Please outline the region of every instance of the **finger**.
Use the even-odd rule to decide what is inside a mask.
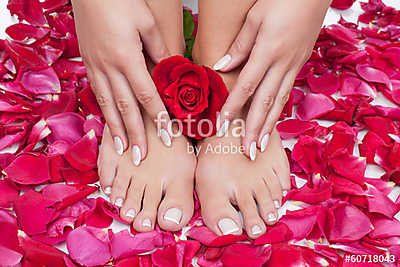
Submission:
[[[121,118],[114,101],[109,80],[103,72],[99,71],[94,71],[96,72],[91,72],[90,79],[92,88],[95,95],[98,103],[102,111],[109,128],[114,144],[114,148],[118,155],[122,155],[124,150],[127,148],[128,144],[127,138],[125,133],[125,129]]]
[[[221,111],[220,123],[221,122],[231,121],[241,110],[244,105],[247,101],[254,93],[269,67],[272,63],[272,56],[267,54],[266,55],[267,48],[263,45],[259,44],[254,47],[246,64],[243,68],[239,75],[237,80]],[[219,127],[218,136],[224,135],[220,130],[224,128]],[[258,38],[263,38],[259,36]],[[259,43],[263,43],[262,41]]]
[[[149,10],[149,14],[148,19],[142,20],[141,26],[139,30],[141,39],[143,41],[144,47],[146,51],[155,64],[159,63],[163,59],[169,56],[169,51],[164,41],[160,31],[155,20],[150,11]]]
[[[129,84],[124,75],[116,70],[111,70],[108,74],[114,93],[114,100],[121,116],[125,127],[132,153],[132,161],[135,166],[138,166],[145,157],[147,152],[147,143],[142,115],[140,109]]]
[[[255,41],[261,21],[256,19],[252,16],[248,15],[241,29],[236,38],[232,44],[226,55],[219,60],[217,62],[213,67],[214,70],[219,71],[226,72],[231,70],[237,67],[245,61],[248,57],[254,45]]]
[[[123,70],[135,94],[136,98],[145,110],[151,119],[156,125],[158,133],[162,141],[167,147],[171,146],[172,141],[171,140],[171,125],[169,116],[150,75],[147,70],[146,64],[143,55],[129,60],[130,61]],[[138,51],[137,54],[142,53]]]
[[[258,137],[258,144],[262,152],[264,152],[268,144],[269,137],[277,122],[285,105],[289,98],[297,73],[294,69],[285,74],[273,104],[267,116],[264,124],[262,128]]]
[[[285,70],[276,64],[271,66],[260,84],[255,94],[250,107],[246,120],[246,126],[245,135],[242,142],[245,147],[245,154],[250,157],[250,159],[254,160],[256,156],[256,150],[255,148],[258,141],[260,132],[266,120],[268,113],[274,102],[274,99],[278,91],[282,81],[282,78],[285,74]]]

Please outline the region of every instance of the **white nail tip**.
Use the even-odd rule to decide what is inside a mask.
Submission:
[[[277,200],[275,200],[273,201],[275,208],[279,209],[280,207],[280,202]]]
[[[134,209],[129,209],[126,213],[125,215],[128,217],[133,218],[136,216],[136,213]]]
[[[250,146],[250,158],[253,162],[255,160],[256,156],[256,149],[257,151],[256,144],[256,143],[257,142],[253,141]]]
[[[115,205],[118,207],[122,207],[123,203],[123,199],[121,198],[117,198],[115,202]]]
[[[176,224],[180,224],[180,222],[182,215],[182,211],[180,209],[174,208],[168,209],[164,216],[164,220],[170,221],[176,223]]]
[[[135,145],[132,148],[133,158],[133,162],[135,166],[138,166],[140,164],[141,160],[141,152],[139,146]]]
[[[222,69],[227,66],[230,62],[232,58],[229,54],[227,55],[226,55],[219,60],[217,62],[213,67],[213,69],[217,71]]]
[[[217,137],[221,137],[224,136],[229,128],[230,122],[229,120],[225,120],[223,124],[221,126],[217,133]]]
[[[277,220],[276,215],[273,213],[269,213],[268,216],[268,220],[269,222],[273,222]]]
[[[285,197],[288,193],[288,191],[287,190],[283,190],[282,193],[283,197]]]
[[[269,138],[269,136],[271,135],[268,134],[264,135],[264,136],[261,141],[261,152],[264,152],[268,144]]]
[[[218,223],[218,226],[223,234],[224,235],[228,235],[238,231],[239,229],[232,219],[227,218],[223,218],[225,219],[221,219]]]
[[[253,227],[251,231],[253,235],[257,235],[263,232],[262,231],[262,230],[260,226],[256,225],[254,226]]]
[[[152,225],[150,219],[147,218],[143,220],[142,225],[145,227],[151,227]]]
[[[111,194],[112,190],[113,189],[109,186],[104,189],[104,193],[107,195]]]
[[[116,136],[113,138],[114,142],[114,146],[117,153],[117,154],[122,155],[123,153],[123,147],[122,140],[117,136]]]
[[[161,139],[165,146],[170,147],[172,142],[171,143],[171,138],[167,131],[164,129],[160,129],[160,130],[159,134]]]

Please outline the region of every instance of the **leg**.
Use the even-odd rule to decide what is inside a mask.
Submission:
[[[196,189],[200,200],[203,218],[207,226],[217,234],[238,234],[242,232],[241,220],[234,206],[238,206],[244,218],[244,226],[249,236],[255,239],[266,231],[266,224],[271,225],[277,221],[277,209],[281,204],[282,195],[289,189],[289,164],[281,143],[279,135],[275,130],[271,136],[268,146],[265,152],[259,155],[255,161],[251,161],[242,154],[243,149],[240,136],[233,136],[233,130],[239,126],[232,123],[227,135],[221,138],[215,137],[208,138],[198,145],[201,146],[196,173]],[[253,0],[244,1],[240,0],[237,4],[227,0],[218,1],[208,0],[202,0],[200,6],[199,31],[193,54],[196,61],[202,64],[212,65],[225,54],[233,41],[243,22],[247,12],[254,2]],[[232,87],[240,70],[221,75],[228,88]],[[224,147],[229,147],[229,153],[225,154],[218,153],[216,149],[220,145]],[[245,119],[248,111],[244,108],[241,119]],[[218,12],[222,10],[226,11],[227,16]]]
[[[171,231],[179,230],[189,221],[193,212],[193,184],[196,161],[194,155],[187,153],[188,140],[183,136],[174,138],[172,147],[168,148],[163,145],[157,135],[157,130],[147,114],[143,114],[145,129],[148,145],[148,154],[138,167],[134,166],[131,155],[134,151],[128,150],[121,156],[117,155],[113,147],[112,138],[107,128],[105,129],[101,146],[98,165],[101,185],[106,194],[110,195],[111,202],[120,207],[121,217],[126,220],[133,223],[134,228],[138,231],[152,231],[157,220],[161,228]],[[151,9],[171,54],[183,54],[184,49],[182,27],[182,7],[179,0],[158,1],[148,0],[148,4]],[[153,67],[148,65],[149,69]]]

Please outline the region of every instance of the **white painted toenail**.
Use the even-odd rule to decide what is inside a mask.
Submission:
[[[150,219],[147,218],[143,220],[142,224],[144,227],[148,227],[151,228],[152,224]]]
[[[264,152],[267,146],[270,135],[268,134],[264,135],[264,136],[261,141],[261,152]]]
[[[282,193],[283,197],[285,197],[288,193],[288,191],[287,190],[283,190]]]
[[[117,153],[117,154],[122,155],[123,153],[123,145],[121,139],[117,136],[115,136],[113,140],[114,140],[114,146]]]
[[[133,161],[134,165],[137,166],[140,164],[141,160],[141,154],[139,146],[135,145],[132,147],[132,151]]]
[[[238,227],[232,219],[228,218],[223,218],[225,219],[221,219],[218,223],[218,225],[221,231],[224,235],[228,235],[238,231],[239,229]]]
[[[126,213],[125,215],[128,217],[133,218],[135,217],[136,213],[134,209],[129,209]]]
[[[221,137],[224,136],[229,128],[230,122],[229,120],[225,120],[223,124],[222,124],[220,129],[219,129],[217,133],[217,137]]]
[[[111,194],[112,190],[113,189],[109,186],[104,189],[104,193],[107,195]]]
[[[122,207],[123,203],[123,199],[121,198],[117,198],[115,202],[115,205],[118,207]]]
[[[280,202],[277,200],[275,200],[273,201],[275,208],[279,209],[280,207]]]
[[[256,149],[257,151],[256,144],[256,143],[257,142],[253,141],[250,146],[250,158],[253,162],[255,160],[256,156]]]
[[[273,222],[277,220],[276,215],[273,213],[269,213],[268,216],[268,220],[269,222]]]
[[[256,225],[254,226],[253,227],[251,231],[253,235],[257,235],[263,232],[262,231],[262,230],[260,226]]]
[[[229,54],[228,54],[224,56],[216,62],[216,63],[213,67],[214,70],[217,71],[222,69],[227,66],[230,62],[232,58]]]
[[[182,215],[182,211],[180,209],[174,208],[168,209],[164,216],[164,220],[166,220],[171,221],[177,224],[180,224],[180,222]]]
[[[164,129],[160,129],[159,134],[161,139],[165,146],[170,147],[172,142],[171,143],[171,138],[167,131]]]

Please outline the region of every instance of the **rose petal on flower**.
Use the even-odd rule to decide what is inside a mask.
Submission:
[[[109,261],[111,257],[109,240],[107,233],[100,229],[92,227],[79,227],[74,230],[70,232],[67,238],[67,247],[71,257],[73,260],[82,265],[89,266],[105,265]]]
[[[294,119],[289,119],[278,123],[277,128],[282,139],[286,139],[295,138],[301,135],[305,132],[314,128],[316,126],[312,123],[307,121],[305,121]]]
[[[358,74],[359,75],[364,79],[367,81],[371,82],[382,83],[386,85],[391,91],[392,88],[392,84],[389,77],[386,74],[386,73],[380,70],[376,69],[372,67],[367,64],[359,64],[356,66],[356,70]]]
[[[194,226],[196,227],[192,227],[187,233],[187,236],[198,241],[204,245],[211,247],[219,247],[229,245],[239,241],[247,240],[245,235],[230,235],[218,236],[206,227],[204,226],[199,226],[201,227]]]
[[[183,57],[179,56],[172,56],[174,57],[170,57],[163,60],[158,64],[156,66],[154,69],[153,75],[153,79],[157,88],[167,88],[172,81],[170,78],[170,74],[171,72],[176,66],[187,63],[191,63],[191,61]]]
[[[88,171],[94,168],[96,168],[97,164],[98,148],[98,144],[96,136],[94,130],[91,130],[77,142],[68,149],[64,156],[67,161],[76,169],[82,171]]]
[[[52,133],[47,138],[50,143],[53,143],[58,140],[62,140],[68,142],[66,143],[72,144],[76,143],[80,139],[81,139],[84,134],[83,125],[85,120],[82,117],[75,113],[69,112],[64,112],[66,113],[61,113],[50,117],[46,120],[49,127]]]
[[[319,117],[333,110],[334,110],[335,106],[334,102],[328,97],[323,94],[316,94],[308,93],[302,101],[297,107],[296,112],[296,117],[302,120],[306,121],[314,119]]]
[[[13,181],[20,184],[40,184],[49,180],[49,167],[48,158],[43,155],[23,154],[19,156],[5,169],[3,171],[8,178]]]
[[[235,267],[250,266],[259,267],[263,266],[268,261],[271,256],[271,246],[254,246],[250,244],[237,243],[229,245],[225,248],[221,257],[222,263],[223,261],[224,266],[231,267]]]

